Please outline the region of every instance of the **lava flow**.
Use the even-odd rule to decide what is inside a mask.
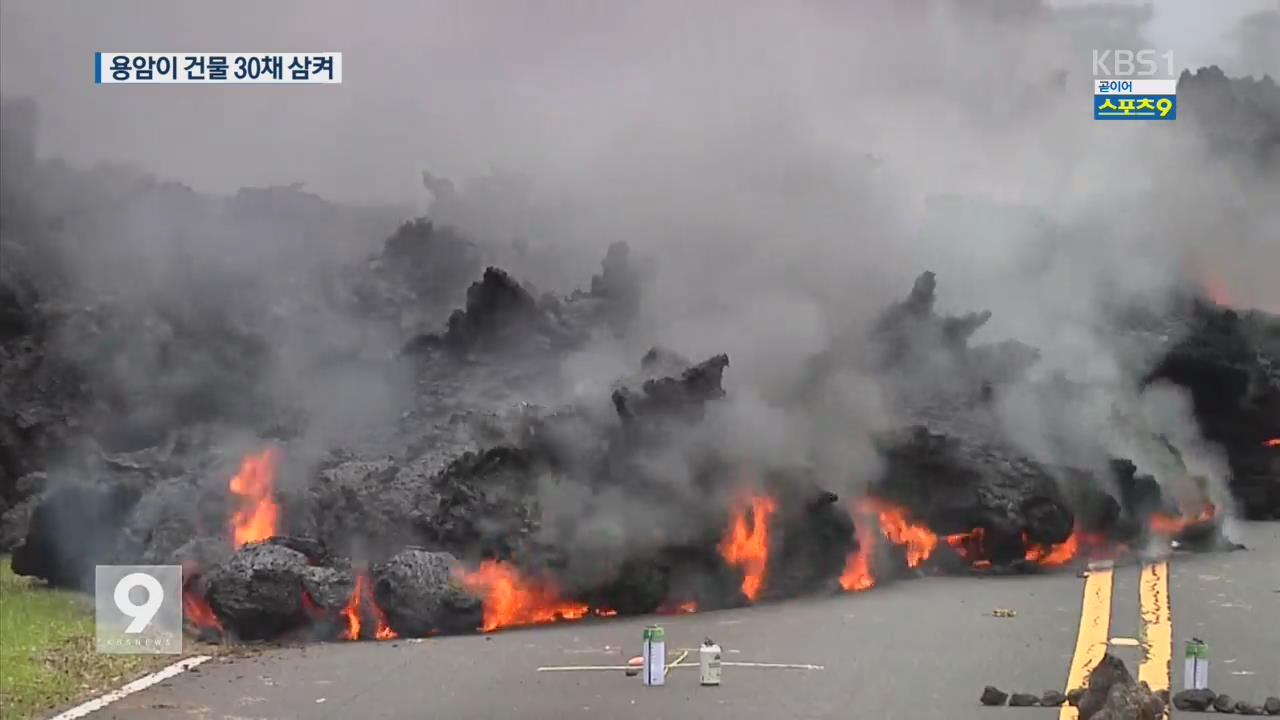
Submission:
[[[484,560],[475,571],[462,570],[457,573],[459,583],[467,590],[483,598],[483,621],[480,630],[486,632],[507,626],[553,622],[559,620],[578,620],[593,612],[588,604],[562,599],[553,583],[532,581],[524,577],[514,566],[496,560]],[[602,616],[614,615],[616,611],[601,609],[593,613]]]
[[[867,496],[859,503],[858,510],[863,515],[877,514],[881,533],[892,543],[906,547],[906,560],[909,567],[917,567],[931,555],[938,542],[937,536],[924,525],[908,521],[906,509]]]
[[[345,619],[347,626],[341,637],[347,640],[359,640],[361,636],[362,621],[361,614],[362,607],[369,607],[375,620],[374,638],[378,640],[396,639],[398,636],[391,628],[384,613],[373,600],[368,573],[363,571],[356,573],[355,585],[347,605],[343,609],[341,615]]]
[[[923,524],[910,520],[906,509],[881,499],[866,497],[852,506],[859,548],[848,555],[840,580],[841,587],[848,591],[866,590],[876,584],[872,558],[875,536],[870,523],[878,524],[880,534],[891,543],[904,548],[907,567],[917,568],[930,557],[941,541],[976,568],[990,567],[991,563],[984,548],[985,532],[980,526],[968,532],[939,536]],[[1074,531],[1064,542],[1046,546],[1034,544],[1024,534],[1025,558],[1027,562],[1050,567],[1066,564],[1078,555],[1083,544],[1080,532]]]
[[[668,603],[661,606],[655,611],[655,614],[662,615],[692,614],[698,612],[698,607],[696,601],[688,601],[677,604]]]
[[[182,597],[184,619],[192,627],[203,630],[208,629],[222,633],[222,627],[214,612],[207,602],[197,593],[184,589]]]
[[[267,447],[258,453],[252,453],[244,457],[239,470],[229,481],[229,490],[233,497],[233,506],[230,522],[230,532],[236,549],[250,542],[260,541],[277,534],[279,508],[273,497],[276,450],[272,447]]]
[[[1153,513],[1149,522],[1149,528],[1152,533],[1169,536],[1178,535],[1189,526],[1213,521],[1216,510],[1215,506],[1211,504],[1205,504],[1196,515],[1190,516],[1186,514],[1175,516],[1159,512]]]
[[[765,495],[747,496],[735,505],[731,522],[718,547],[720,554],[728,565],[740,569],[743,574],[741,590],[748,600],[754,601],[758,596],[763,585],[769,557],[768,535],[769,519],[776,510],[776,501]]]
[[[1024,558],[1029,562],[1047,566],[1057,566],[1066,564],[1075,557],[1079,550],[1078,530],[1074,530],[1064,542],[1047,547],[1030,544],[1024,532],[1023,536],[1024,544],[1028,546]]]
[[[874,536],[868,524],[864,522],[857,523],[855,532],[858,545],[857,549],[850,553],[840,578],[840,586],[847,591],[859,591],[868,589],[874,586],[876,582],[872,571],[870,558],[874,542]]]

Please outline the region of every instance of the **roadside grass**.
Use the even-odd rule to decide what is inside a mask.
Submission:
[[[0,556],[0,718],[16,718],[37,716],[66,705],[77,699],[112,689],[150,670],[173,662],[176,658],[171,655],[100,654],[96,652],[92,598],[80,593],[49,588],[39,581],[12,574],[9,556]]]

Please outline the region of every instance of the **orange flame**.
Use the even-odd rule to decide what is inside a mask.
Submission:
[[[394,639],[399,636],[391,629],[384,613],[372,599],[372,590],[367,572],[361,571],[356,574],[355,586],[348,602],[341,612],[347,623],[347,630],[340,636],[347,640],[359,640],[361,636],[362,621],[361,616],[361,608],[366,599],[375,619],[375,639],[380,640]]]
[[[590,612],[589,604],[562,600],[553,583],[529,581],[515,567],[495,560],[484,560],[475,571],[458,570],[457,577],[464,589],[483,597],[483,622],[480,630],[486,632],[509,626],[581,619]],[[604,614],[612,611],[600,610],[596,614]]]
[[[274,483],[274,470],[276,459],[276,450],[272,447],[266,447],[260,453],[245,455],[239,470],[229,481],[229,490],[233,497],[233,509],[230,526],[234,547],[238,548],[248,543],[263,540],[276,534],[279,508],[272,496]]]
[[[849,554],[840,578],[840,586],[847,591],[860,591],[869,589],[875,585],[875,579],[872,571],[870,559],[874,542],[874,538],[871,528],[865,523],[856,523],[856,536],[858,544],[858,548]]]
[[[1276,448],[1280,448],[1280,437],[1267,439],[1263,443],[1263,447]]]
[[[216,629],[220,634],[222,631],[221,624],[209,604],[199,595],[189,590],[184,589],[182,598],[184,619],[194,627],[200,629]]]
[[[666,603],[659,607],[655,612],[656,614],[663,615],[690,614],[698,612],[698,607],[696,601],[687,601],[678,604]]]
[[[1077,533],[1074,529],[1065,541],[1047,547],[1036,545],[1028,545],[1025,555],[1027,561],[1046,566],[1057,566],[1066,564],[1075,557],[1079,549],[1079,542]],[[1026,538],[1024,533],[1024,544],[1026,544]]]
[[[885,538],[896,545],[905,546],[907,553],[907,565],[912,568],[917,567],[931,555],[938,542],[937,535],[924,525],[908,521],[906,509],[872,498],[865,498],[859,505],[859,510],[864,513],[877,512],[881,532]]]
[[[732,520],[718,547],[721,555],[728,565],[741,569],[744,575],[741,587],[742,592],[751,602],[757,598],[763,585],[767,568],[769,551],[768,542],[769,517],[776,511],[776,503],[771,497],[761,495],[748,497],[736,503]]]
[[[984,528],[978,527],[967,533],[959,533],[945,536],[944,540],[957,554],[975,564],[982,562],[981,558],[985,533]]]
[[[1217,508],[1211,504],[1207,504],[1194,516],[1189,517],[1186,515],[1174,516],[1159,512],[1153,513],[1149,522],[1149,531],[1155,534],[1170,536],[1177,535],[1191,525],[1208,522],[1213,519]]]

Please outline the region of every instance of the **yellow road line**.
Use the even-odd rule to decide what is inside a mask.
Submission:
[[[1100,569],[1091,572],[1085,580],[1082,607],[1076,645],[1065,691],[1084,686],[1089,673],[1106,653],[1111,609],[1112,585],[1112,569]],[[1064,704],[1060,709],[1059,720],[1075,720],[1079,717],[1077,708]]]
[[[1167,690],[1170,686],[1170,665],[1172,649],[1172,635],[1168,585],[1168,573],[1167,562],[1145,565],[1141,573],[1140,586],[1140,602],[1142,625],[1140,637],[1142,641],[1143,655],[1138,668],[1138,680],[1147,682],[1153,691]]]

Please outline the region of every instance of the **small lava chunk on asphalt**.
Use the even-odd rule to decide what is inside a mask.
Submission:
[[[1026,693],[1014,693],[1010,696],[1008,704],[1011,706],[1021,707],[1040,706],[1040,698],[1032,694]]]
[[[986,686],[980,698],[980,702],[984,705],[989,706],[999,706],[1004,705],[1009,696],[1008,694],[1001,691],[993,686]]]
[[[1257,716],[1263,714],[1262,707],[1244,700],[1238,700],[1235,706],[1235,710],[1236,714]]]
[[[1172,696],[1172,703],[1176,709],[1200,712],[1206,711],[1217,696],[1212,690],[1207,689],[1192,689],[1180,691]]]
[[[1047,690],[1042,695],[1040,699],[1040,705],[1048,707],[1055,707],[1060,706],[1067,700],[1067,696],[1063,693],[1055,690]]]

